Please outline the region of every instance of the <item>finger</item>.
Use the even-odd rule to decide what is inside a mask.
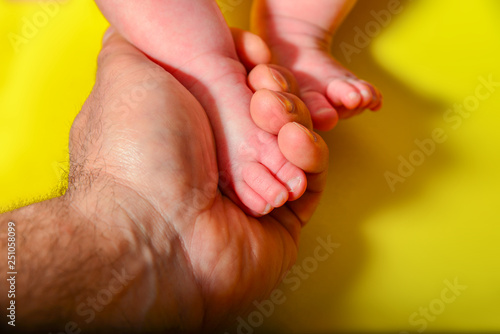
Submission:
[[[271,90],[291,93],[297,95],[299,94],[298,85],[296,79],[290,71],[280,66],[265,64],[261,64],[257,66],[249,73],[248,80],[249,87],[254,91],[261,89],[267,89]]]
[[[320,136],[310,131],[306,128],[296,123],[289,123],[283,127],[278,136],[278,141],[281,151],[288,160],[306,172],[307,186],[305,193],[298,200],[287,203],[286,207],[282,208],[276,214],[283,214],[287,210],[291,210],[296,217],[300,220],[302,226],[310,219],[321,199],[322,193],[325,188],[328,169],[329,155],[329,151],[326,144]]]
[[[278,137],[278,145],[285,158],[307,173],[317,174],[326,171],[328,164],[328,147],[322,138],[317,134],[311,131],[303,125],[293,122],[283,126],[279,132]],[[314,185],[308,185],[308,189],[312,189],[316,191],[323,190]]]
[[[255,93],[252,97],[250,108],[251,116],[256,125],[266,132],[277,135],[282,127],[289,122],[296,122],[301,124],[312,130],[312,123],[310,114],[305,104],[296,96],[290,93],[276,92],[265,89],[261,89]]]
[[[250,70],[259,64],[265,64],[271,62],[271,53],[268,47],[264,41],[258,36],[250,32],[237,28],[232,27],[231,31],[236,49],[237,54],[240,60],[246,68],[248,70]]]

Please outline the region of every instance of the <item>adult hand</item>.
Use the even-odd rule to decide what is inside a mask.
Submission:
[[[324,187],[328,160],[328,150],[322,139],[312,132],[310,116],[303,103],[294,96],[296,84],[289,72],[274,66],[258,65],[249,76],[249,84],[257,90],[252,101],[252,116],[257,124],[271,133],[277,134],[280,148],[287,159],[304,170],[308,177],[307,190],[301,198],[273,211],[270,215],[258,218],[250,217],[218,190],[219,179],[212,131],[204,110],[191,94],[172,76],[115,33],[106,35],[98,61],[96,85],[73,124],[70,136],[70,164],[69,187],[65,196],[2,215],[2,223],[8,219],[16,222],[19,236],[19,261],[24,263],[24,272],[18,283],[20,301],[29,299],[31,304],[18,310],[19,324],[50,325],[50,329],[81,328],[135,330],[206,331],[218,328],[251,307],[253,301],[265,299],[295,261],[301,228],[314,212]],[[268,52],[257,37],[235,30],[236,43],[240,56],[249,67],[267,57]],[[288,98],[288,110],[279,100],[279,96]]]

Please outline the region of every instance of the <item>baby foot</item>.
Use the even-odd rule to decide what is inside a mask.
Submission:
[[[369,109],[375,111],[381,108],[382,104],[382,98],[378,89],[371,84],[363,80],[358,79],[355,75],[346,69],[325,50],[318,48],[300,48],[297,52],[295,59],[292,62],[287,55],[290,55],[286,46],[276,46],[272,48],[277,63],[281,65],[286,66],[294,73],[301,88],[301,97],[314,115],[320,117],[322,111],[328,112],[332,106],[338,113],[340,118],[348,118],[361,112],[365,109]]]
[[[262,20],[259,30],[265,32],[261,34],[269,45],[273,55],[273,62],[290,69],[297,79],[301,90],[301,97],[311,112],[315,127],[321,130],[330,130],[337,122],[335,110],[340,118],[348,118],[361,112],[365,109],[377,110],[381,108],[382,102],[382,97],[378,89],[371,84],[358,78],[344,67],[329,54],[329,45],[328,40],[330,36],[325,36],[325,32],[319,28],[292,18],[279,18],[272,18],[273,27],[262,27]]]
[[[196,68],[200,79],[192,79],[190,84],[186,84],[188,77],[183,80],[186,86],[201,103],[208,115],[213,131],[215,139],[219,172],[219,185],[224,194],[247,209],[249,213],[258,216],[266,214],[290,200],[298,199],[306,189],[306,178],[303,171],[291,163],[284,157],[279,148],[276,134],[264,131],[255,124],[250,115],[250,104],[253,94],[246,82],[247,76],[241,63],[233,59],[217,55],[204,55],[187,64],[191,70]],[[267,108],[279,108],[292,103],[287,101],[287,95],[283,94],[270,99],[265,97]],[[175,75],[183,77],[178,71]]]

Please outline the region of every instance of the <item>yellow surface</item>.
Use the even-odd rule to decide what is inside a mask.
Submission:
[[[92,1],[69,1],[65,2],[45,1],[45,6],[27,1],[10,1],[0,0],[0,34],[1,38],[0,73],[0,212],[10,209],[21,204],[40,200],[60,194],[64,185],[60,181],[63,171],[68,168],[68,156],[67,149],[69,129],[73,120],[91,89],[95,75],[96,59],[100,46],[100,37],[107,25]]]
[[[402,11],[390,15],[390,24],[369,37],[371,44],[346,58],[340,46],[348,44],[355,47],[356,33],[377,25],[372,10],[379,13],[397,0],[361,0],[342,27],[336,40],[334,54],[360,76],[374,83],[384,92],[385,106],[378,114],[369,113],[342,123],[332,132],[325,135],[332,152],[328,191],[315,217],[304,231],[298,266],[311,269],[319,236],[341,245],[305,277],[290,276],[279,288],[285,292],[286,302],[276,307],[255,332],[274,330],[284,333],[314,333],[355,331],[416,332],[425,328],[425,332],[458,331],[500,331],[500,220],[498,209],[500,183],[499,124],[500,87],[492,88],[493,92],[476,106],[472,105],[470,116],[446,121],[447,110],[463,103],[473,103],[480,77],[500,82],[499,1],[435,0],[402,1]],[[100,40],[106,24],[93,3],[87,0],[65,2],[54,16],[49,19],[16,48],[8,38],[14,34],[23,36],[23,26],[44,12],[38,4],[15,4],[1,0],[0,5],[1,46],[0,60],[0,210],[56,195],[65,185],[59,180],[67,164],[67,138],[70,125],[92,86]],[[395,183],[393,192],[385,179],[386,172],[398,173],[399,159],[418,158],[416,141],[431,138],[434,130],[440,128],[446,137],[403,182]],[[226,12],[230,23],[245,26],[248,1],[220,0],[230,7]],[[465,288],[454,298],[446,286],[456,281]],[[430,307],[427,321],[418,313]]]

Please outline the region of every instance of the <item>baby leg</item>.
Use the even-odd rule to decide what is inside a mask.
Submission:
[[[152,0],[134,1],[98,0],[97,3],[107,18],[128,40],[174,75],[197,99],[205,109],[213,129],[216,144],[219,170],[221,174],[220,185],[224,193],[247,208],[252,213],[256,215],[268,213],[275,207],[281,206],[289,199],[297,198],[305,190],[305,175],[301,170],[286,160],[279,149],[276,137],[258,128],[252,120],[250,114],[250,101],[253,93],[246,84],[246,70],[238,59],[230,32],[215,1],[211,0]]]
[[[352,73],[346,69],[329,54],[333,34],[354,5],[356,0],[289,0],[285,1],[277,0],[255,0],[252,22],[252,27],[269,45],[273,54],[273,61],[290,69],[296,76],[301,87],[302,97],[311,111],[315,125],[318,129],[325,130],[329,129],[336,124],[336,111],[342,119],[356,114],[366,108],[377,111],[381,106],[381,94],[372,84],[359,79]]]

